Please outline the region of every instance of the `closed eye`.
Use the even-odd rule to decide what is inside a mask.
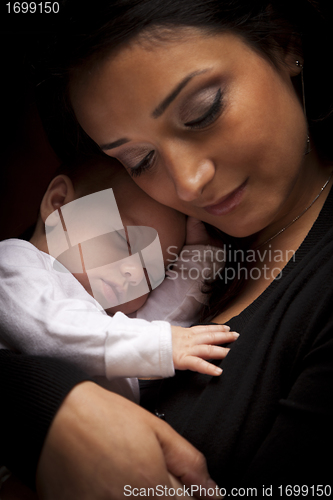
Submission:
[[[223,95],[220,87],[216,93],[213,103],[209,108],[209,109],[198,118],[194,120],[188,121],[184,123],[184,126],[192,130],[197,129],[202,129],[208,126],[214,122],[220,114],[222,110],[223,106]],[[139,177],[142,173],[147,171],[153,167],[155,158],[155,150],[151,150],[147,155],[134,166],[129,166],[125,160],[125,165],[129,172],[132,177]]]
[[[205,127],[213,123],[220,113],[223,106],[223,102],[221,88],[219,88],[217,92],[213,103],[209,109],[200,117],[194,120],[189,121],[183,124],[187,127],[193,129],[200,129]]]
[[[152,150],[136,165],[133,167],[128,167],[131,175],[133,177],[139,176],[143,171],[147,171],[148,169],[152,167],[155,150]]]

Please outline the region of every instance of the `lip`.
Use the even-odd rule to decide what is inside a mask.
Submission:
[[[110,307],[118,305],[122,303],[123,303],[124,297],[126,293],[126,289],[120,289],[113,283],[102,279],[102,288],[104,297],[105,297],[110,305]]]
[[[210,214],[216,216],[226,215],[236,208],[241,202],[248,182],[248,177],[246,181],[233,191],[223,197],[215,204],[205,206],[203,209]]]

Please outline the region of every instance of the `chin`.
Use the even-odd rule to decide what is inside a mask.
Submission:
[[[117,312],[121,312],[125,314],[130,314],[135,312],[144,305],[148,298],[149,294],[149,293],[146,294],[138,298],[120,305],[106,309],[105,310],[108,315],[113,315]]]
[[[243,215],[243,214],[236,218],[230,223],[226,224],[225,221],[216,221],[213,225],[210,220],[210,224],[217,229],[232,237],[237,238],[245,238],[250,237],[258,233],[272,223],[273,216],[265,213],[260,218],[259,216],[255,219],[251,217],[246,217],[247,214]]]

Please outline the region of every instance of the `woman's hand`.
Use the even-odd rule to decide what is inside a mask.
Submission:
[[[168,470],[187,486],[193,484],[208,488],[216,487],[215,483],[209,478],[204,457],[189,443],[164,422],[137,405],[114,393],[108,391],[91,382],[83,382],[75,387],[69,394],[60,408],[51,426],[42,451],[37,471],[37,491],[40,498],[48,500],[92,500],[123,499],[125,491],[133,491],[133,488],[152,488],[160,485],[171,487]]]
[[[235,341],[240,335],[235,332],[230,332],[230,327],[223,325],[200,325],[189,328],[185,328],[177,326],[171,326],[172,336],[173,361],[176,369],[197,371],[197,372],[214,376],[218,376],[222,373],[222,369],[204,360],[211,359],[223,359],[228,353],[230,349],[214,344],[223,344]]]

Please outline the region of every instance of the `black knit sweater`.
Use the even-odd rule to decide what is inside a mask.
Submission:
[[[80,370],[62,361],[49,358],[23,355],[0,348],[0,400],[1,404],[0,419],[1,436],[0,453],[0,465],[4,465],[34,490],[36,469],[42,447],[50,425],[58,409],[66,396],[75,385],[90,378]]]
[[[332,438],[333,418],[333,190],[331,190],[319,217],[294,257],[282,271],[282,277],[274,282],[243,312],[229,321],[229,326],[240,334],[227,356],[219,365],[224,369],[221,377],[211,377],[189,372],[178,372],[174,378],[162,381],[156,395],[150,399],[146,406],[165,415],[165,420],[203,452],[207,459],[210,473],[220,486],[258,485],[257,496],[262,492],[262,485],[276,484],[275,497],[284,497],[277,488],[281,484],[300,485],[327,484],[333,482]]]

